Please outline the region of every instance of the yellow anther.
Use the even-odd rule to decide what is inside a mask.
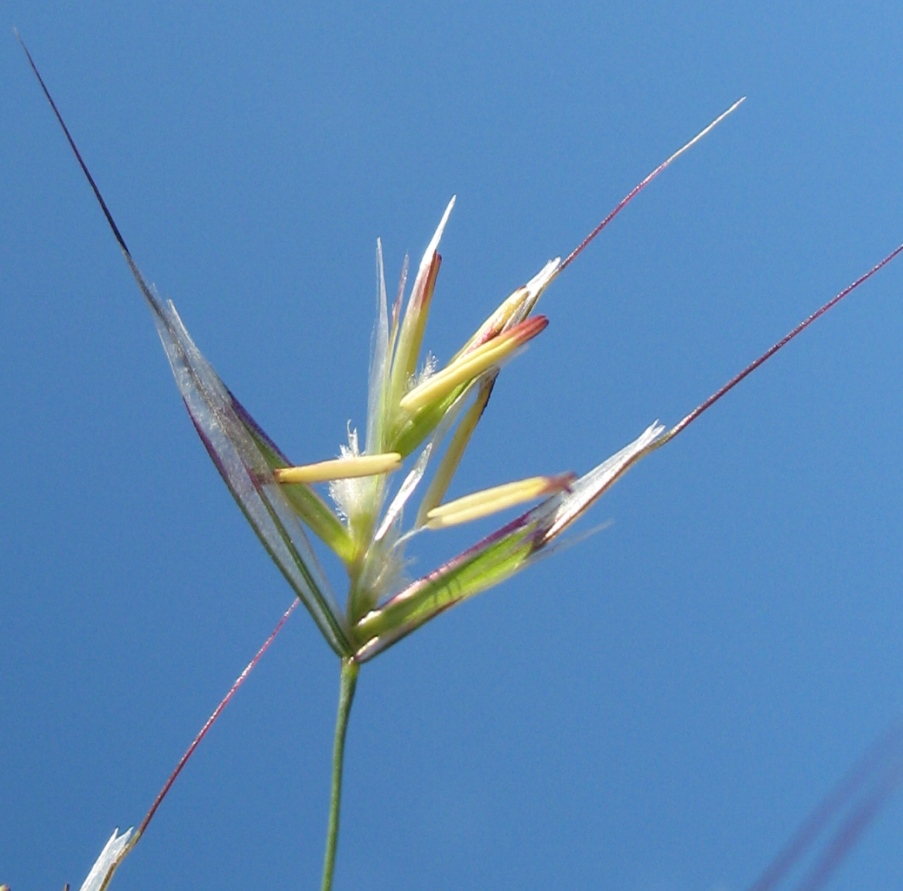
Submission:
[[[495,336],[527,318],[532,312],[537,302],[545,289],[558,274],[561,264],[560,257],[547,262],[545,266],[525,285],[518,288],[508,297],[501,304],[468,341],[458,355],[464,354],[489,338]]]
[[[555,476],[539,476],[505,484],[484,490],[452,501],[430,510],[427,515],[426,527],[435,530],[475,520],[547,495],[566,489],[576,477],[569,473]]]
[[[476,378],[485,371],[506,359],[519,347],[540,333],[547,325],[546,317],[538,316],[529,319],[512,329],[452,361],[449,365],[409,392],[399,402],[402,411],[413,412],[443,398],[460,385]]]
[[[400,453],[392,452],[379,454],[335,459],[300,466],[283,468],[274,470],[274,476],[278,482],[287,484],[294,483],[313,483],[368,476],[391,472],[400,468],[402,461]]]

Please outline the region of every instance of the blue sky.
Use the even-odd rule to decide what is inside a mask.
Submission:
[[[456,194],[427,343],[446,359],[501,298],[578,241],[646,173],[742,94],[746,105],[650,187],[542,298],[551,326],[505,371],[459,480],[457,493],[532,473],[587,469],[634,438],[655,418],[674,423],[779,336],[903,240],[899,3],[351,4],[62,4],[3,2],[4,23],[22,30],[144,273],[174,300],[193,336],[234,392],[297,461],[333,456],[349,421],[363,424],[376,236],[382,236],[390,281],[407,251],[419,258],[451,194]],[[349,736],[346,803],[335,888],[738,889],[748,886],[814,804],[902,711],[901,478],[895,451],[903,435],[899,382],[903,265],[891,266],[664,449],[642,462],[602,500],[586,527],[613,520],[605,530],[430,624],[363,670]],[[0,678],[0,879],[19,891],[78,886],[114,826],[135,825],[198,728],[292,598],[222,485],[183,409],[147,311],[9,30],[0,50],[0,352],[3,669]],[[114,882],[113,889],[317,887],[322,853],[338,664],[307,617],[299,611],[206,741]],[[830,887],[893,887],[903,882],[903,804],[889,805]],[[429,541],[417,567],[431,569]]]

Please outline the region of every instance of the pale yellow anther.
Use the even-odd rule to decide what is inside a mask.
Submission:
[[[505,484],[484,490],[452,501],[430,510],[427,515],[426,527],[433,530],[445,528],[478,519],[547,495],[566,489],[575,478],[573,474],[562,474],[557,476],[539,476]]]
[[[499,331],[503,330],[515,315],[520,312],[529,293],[527,288],[522,286],[514,291],[497,309],[481,329]]]
[[[548,322],[542,317],[536,317],[524,323],[521,331],[514,329],[481,345],[470,352],[456,358],[446,367],[406,394],[400,401],[399,406],[404,411],[413,412],[443,398],[460,385],[476,378],[488,369],[501,363],[528,340],[540,332]]]
[[[401,467],[402,459],[400,453],[392,452],[379,454],[333,459],[301,466],[283,468],[274,470],[274,476],[278,482],[287,484],[294,483],[314,483],[368,476],[392,472]]]
[[[487,338],[498,334],[521,322],[531,314],[537,302],[545,289],[557,275],[561,266],[560,257],[548,262],[527,284],[516,289],[477,330],[461,350],[459,356],[474,348],[474,344],[478,344]]]

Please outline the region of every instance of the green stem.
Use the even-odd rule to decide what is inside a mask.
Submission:
[[[330,804],[322,885],[322,891],[331,891],[337,847],[345,739],[350,711],[354,695],[359,669],[358,663],[346,657],[341,664],[340,689],[334,740],[332,778]]]

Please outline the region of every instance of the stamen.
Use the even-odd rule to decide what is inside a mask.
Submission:
[[[558,274],[560,267],[560,257],[547,262],[543,268],[528,282],[514,291],[477,330],[455,357],[456,358],[471,351],[479,346],[518,324],[531,314],[543,292]]]
[[[282,468],[274,470],[274,475],[277,481],[284,484],[301,483],[313,483],[370,476],[392,472],[400,468],[402,462],[401,455],[396,452],[333,459],[301,466]]]
[[[476,378],[485,371],[507,358],[519,347],[540,333],[549,323],[544,316],[535,316],[455,360],[451,364],[405,395],[400,401],[399,406],[404,411],[413,412],[444,397],[460,385]]]
[[[553,494],[569,488],[576,477],[572,472],[553,476],[539,476],[501,485],[468,495],[432,509],[427,514],[426,528],[436,530],[478,519],[547,495]]]

